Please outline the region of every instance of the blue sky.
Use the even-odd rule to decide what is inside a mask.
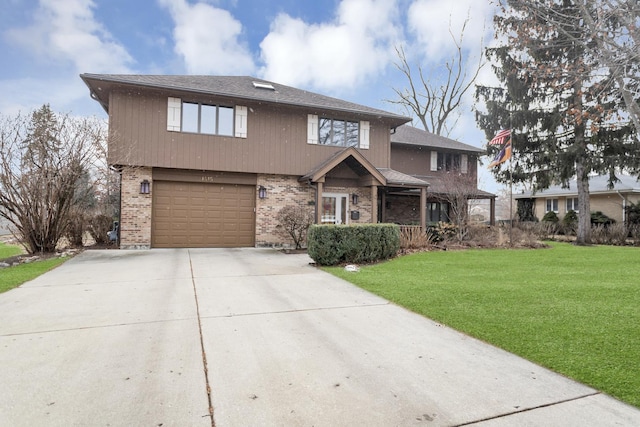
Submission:
[[[54,110],[79,115],[96,115],[106,118],[106,113],[93,101],[78,74],[83,73],[185,74],[249,75],[398,113],[406,113],[384,100],[396,99],[392,89],[406,87],[406,82],[392,64],[398,61],[395,48],[402,45],[410,62],[419,63],[434,80],[438,78],[453,47],[450,31],[459,35],[464,19],[469,18],[463,46],[471,55],[478,55],[481,39],[490,42],[494,7],[489,0],[283,0],[43,0],[5,0],[0,18],[0,48],[3,58],[0,74],[0,113],[11,115],[29,111],[47,102]],[[449,136],[480,148],[486,144],[483,133],[476,128],[469,95],[457,126]],[[480,175],[480,187],[496,192],[498,188],[486,172]],[[488,82],[492,78],[488,65],[480,78]]]

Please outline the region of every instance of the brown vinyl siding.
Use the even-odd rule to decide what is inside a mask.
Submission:
[[[447,173],[442,171],[431,171],[431,149],[427,147],[412,146],[408,146],[396,144],[391,144],[391,169],[397,170],[409,175],[418,176],[436,176],[442,173]],[[477,178],[477,157],[471,154],[467,154],[467,161],[468,173]]]
[[[345,148],[307,144],[307,115],[323,113],[286,107],[275,107],[241,101],[236,104],[248,106],[248,138],[239,138],[166,131],[168,95],[151,93],[147,95],[112,92],[109,106],[111,123],[110,128],[120,130],[111,134],[109,156],[109,164],[132,165],[142,165],[167,168],[296,175],[303,175],[333,154]],[[375,167],[389,167],[389,126],[372,120],[370,132],[370,148],[361,152]],[[216,99],[196,99],[184,96],[185,101],[216,102]],[[369,118],[343,116],[338,118],[365,120]],[[223,104],[230,105],[225,99]]]

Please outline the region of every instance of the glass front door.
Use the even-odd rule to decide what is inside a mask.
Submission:
[[[347,224],[348,194],[340,194],[324,193],[322,198],[321,221],[324,224]]]

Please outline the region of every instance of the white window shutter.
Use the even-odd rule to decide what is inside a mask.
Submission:
[[[438,153],[435,151],[431,151],[431,159],[430,170],[433,171],[437,171],[437,169],[438,163],[437,165],[438,157]]]
[[[318,144],[318,116],[310,114],[308,116],[308,144]]]
[[[359,148],[364,149],[369,149],[370,141],[370,125],[369,121],[360,121],[359,145]]]
[[[167,130],[179,132],[181,129],[181,98],[168,97],[167,124]]]
[[[235,137],[240,138],[247,138],[247,124],[248,110],[246,106],[235,106]]]
[[[468,157],[466,154],[462,154],[461,157],[461,173],[466,174],[468,171]]]

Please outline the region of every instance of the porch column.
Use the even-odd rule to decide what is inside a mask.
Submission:
[[[490,224],[491,226],[495,226],[495,198],[492,197],[490,200]]]
[[[424,186],[420,190],[420,224],[422,232],[426,232],[427,228],[427,211],[426,207],[427,199],[427,190]]]
[[[321,224],[321,217],[322,209],[321,202],[322,204],[323,183],[321,182],[317,182],[316,191],[315,209],[316,217],[316,224]]]
[[[371,223],[375,224],[376,223],[378,222],[378,211],[377,206],[378,191],[377,193],[378,187],[374,184],[371,188],[372,211],[371,216]]]

